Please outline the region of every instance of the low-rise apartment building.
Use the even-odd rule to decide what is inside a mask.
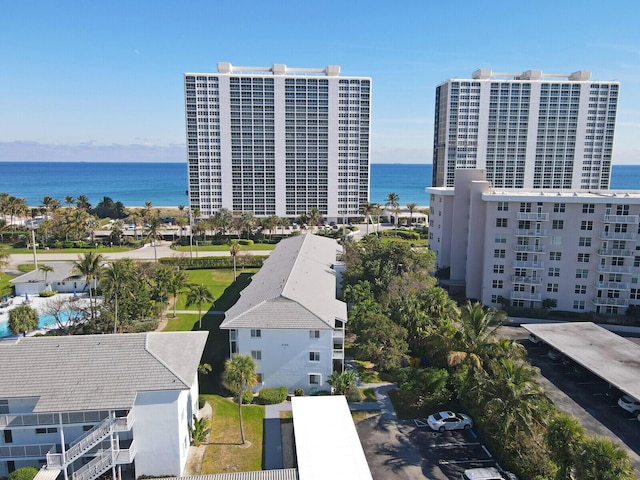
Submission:
[[[231,355],[237,353],[251,355],[257,363],[258,383],[253,390],[285,386],[291,391],[299,387],[308,392],[316,390],[329,390],[327,379],[333,371],[342,371],[344,367],[344,335],[347,318],[346,304],[337,299],[342,264],[337,260],[343,249],[335,240],[310,234],[304,234],[281,241],[248,286],[243,290],[237,303],[227,311],[220,328],[229,330]]]
[[[27,337],[0,341],[0,364],[4,367],[0,379],[0,477],[5,477],[15,469],[27,466],[43,467],[44,477],[52,480],[58,477],[75,480],[93,480],[111,471],[113,479],[124,471],[133,476],[183,475],[190,443],[189,428],[198,409],[198,366],[209,332],[174,332],[56,337]]]
[[[640,305],[640,244],[638,240],[640,229],[640,191],[591,190],[587,191],[503,189],[495,189],[486,179],[484,169],[458,169],[454,187],[427,188],[431,205],[429,248],[435,252],[438,267],[450,267],[449,284],[463,286],[467,297],[477,299],[490,306],[499,306],[501,299],[508,299],[512,306],[540,308],[545,300],[554,300],[558,310],[624,314],[629,305]]]

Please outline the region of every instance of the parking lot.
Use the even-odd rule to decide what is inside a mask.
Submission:
[[[374,480],[381,480],[391,478],[402,480],[414,480],[427,478],[437,480],[459,480],[462,473],[466,469],[478,467],[497,466],[489,451],[482,443],[473,430],[466,430],[435,432],[427,426],[417,427],[413,421],[386,421],[377,416],[358,423],[357,428]]]

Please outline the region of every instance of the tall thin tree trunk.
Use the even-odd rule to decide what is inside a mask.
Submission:
[[[240,428],[241,434],[242,444],[244,445],[246,441],[245,440],[245,436],[243,427],[242,406],[242,388],[241,388],[238,393],[238,397],[239,417]]]

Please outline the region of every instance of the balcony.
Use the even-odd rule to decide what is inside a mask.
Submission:
[[[639,215],[603,215],[602,219],[601,219],[603,223],[618,223],[635,224],[639,224]]]
[[[601,231],[599,238],[605,240],[636,240],[637,236],[637,232],[623,232]]]
[[[604,257],[634,257],[636,253],[632,250],[624,249],[598,249],[597,252],[598,255]]]
[[[596,282],[594,286],[598,289],[617,290],[630,290],[630,283],[626,282]]]
[[[25,414],[8,414],[0,415],[0,429],[9,428],[14,428],[36,426],[57,426],[60,422],[58,414],[37,414],[27,413]],[[83,424],[100,422],[110,415],[108,411],[80,411],[78,412],[71,412],[61,413],[61,419],[63,424],[70,424],[79,423]]]
[[[533,221],[549,221],[549,213],[541,213],[523,212],[519,212],[515,215],[517,220]]]
[[[513,300],[517,300],[538,301],[542,301],[542,297],[540,293],[519,292],[513,291],[512,291],[510,295],[510,299]]]
[[[542,281],[541,277],[533,276],[520,276],[512,275],[511,278],[512,283],[517,284],[537,285],[541,285]]]
[[[516,268],[522,268],[538,270],[544,269],[544,262],[524,261],[514,261],[513,263],[513,267]]]
[[[337,360],[344,360],[344,350],[342,349],[333,349],[332,359]]]
[[[629,306],[629,300],[627,299],[619,298],[597,297],[593,299],[593,305],[604,306],[618,306],[625,307]]]
[[[546,253],[545,248],[541,246],[531,245],[522,245],[516,244],[513,251],[517,252],[538,253]]]
[[[529,229],[517,229],[515,232],[515,236],[522,237],[539,237],[537,238],[547,237],[547,231],[545,230]]]
[[[603,265],[599,265],[596,269],[597,272],[602,273],[610,273],[631,274],[632,272],[632,266],[625,266]]]
[[[73,473],[72,480],[93,480],[99,477],[115,465],[130,464],[135,457],[136,452],[133,441],[127,450],[117,450],[114,452],[110,449],[103,450],[99,451],[96,457]]]
[[[40,459],[46,456],[47,452],[56,447],[55,445],[49,444],[41,444],[39,445],[4,445],[0,446],[0,461],[23,460],[30,458],[35,458]]]

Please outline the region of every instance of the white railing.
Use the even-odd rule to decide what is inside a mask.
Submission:
[[[593,299],[594,305],[615,306],[629,306],[629,300],[627,299],[617,298],[597,297]]]
[[[333,359],[344,359],[344,351],[341,349],[333,349]]]
[[[510,299],[515,300],[516,300],[542,301],[541,294],[537,293],[519,292],[512,291],[510,295]]]
[[[632,266],[625,266],[603,265],[598,265],[596,270],[601,273],[611,273],[632,274]]]
[[[622,240],[634,240],[638,237],[636,232],[621,232],[603,231],[599,234],[601,239]]]
[[[607,257],[611,256],[622,257],[632,257],[636,254],[634,251],[626,249],[598,249],[597,252],[599,256],[603,256]]]
[[[522,212],[518,212],[516,215],[517,220],[541,221],[548,221],[549,217],[549,213],[536,213]]]
[[[639,215],[608,215],[604,214],[602,218],[602,223],[628,223],[637,224],[639,221]]]
[[[111,418],[107,418],[102,423],[95,426],[84,435],[74,441],[65,453],[65,464],[68,465],[88,451],[96,445],[106,437],[112,433],[112,422]]]
[[[517,260],[513,262],[513,267],[516,268],[526,268],[539,270],[540,269],[544,269],[544,262],[524,261],[517,261]]]
[[[630,290],[630,283],[626,282],[596,282],[594,286],[598,289],[623,290]]]
[[[79,411],[77,412],[69,412],[58,414],[47,413],[45,414],[34,414],[30,413],[20,414],[6,414],[0,415],[0,429],[8,427],[39,426],[54,425],[58,425],[60,422],[59,414],[63,424],[85,423],[91,423],[100,422],[109,415],[109,411]]]
[[[515,253],[516,252],[520,252],[541,253],[545,253],[545,251],[544,247],[540,246],[530,245],[522,245],[516,244],[514,248]]]
[[[112,467],[119,464],[130,464],[134,460],[136,453],[134,442],[132,442],[128,449],[116,450],[108,449],[99,451],[94,459],[74,472],[72,476],[72,480],[94,480],[103,474]]]
[[[0,460],[9,460],[14,458],[37,457],[42,458],[56,445],[48,444],[38,444],[36,445],[12,445],[10,446],[6,445],[0,446]]]
[[[525,276],[520,276],[512,275],[511,278],[512,283],[527,284],[538,285],[542,284],[542,280],[541,277]]]
[[[547,235],[547,230],[518,229],[514,232],[516,236],[529,237],[546,237]]]

